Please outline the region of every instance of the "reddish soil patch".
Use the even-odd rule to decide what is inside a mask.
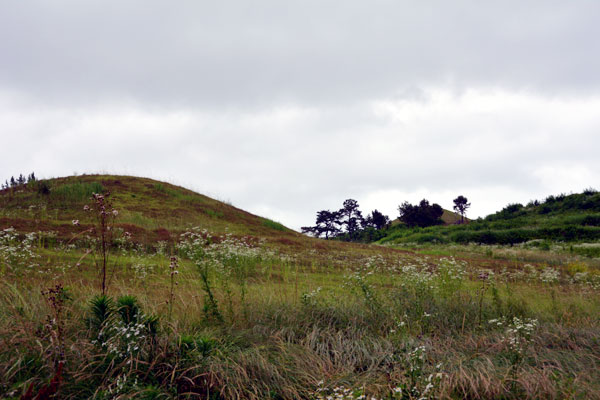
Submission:
[[[302,244],[298,242],[287,238],[278,238],[273,241],[276,243],[282,244],[284,245],[294,247],[300,247],[301,245]]]
[[[157,240],[158,241],[171,241],[171,235],[169,231],[167,229],[163,228],[159,228],[152,231],[156,234]]]
[[[136,225],[130,224],[117,224],[116,226],[122,229],[126,232],[128,232],[134,236],[134,240],[136,235],[140,236],[146,234],[146,230],[143,228]]]
[[[118,187],[123,188],[127,188],[127,185],[123,184],[120,180],[104,180],[100,183],[104,186],[108,188]]]

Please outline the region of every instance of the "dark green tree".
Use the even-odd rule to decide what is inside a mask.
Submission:
[[[365,218],[363,222],[363,229],[372,228],[379,230],[383,229],[389,225],[390,221],[389,217],[380,212],[376,208],[372,213]]]
[[[464,219],[465,217],[466,211],[471,205],[471,203],[469,203],[467,198],[461,195],[460,195],[452,201],[455,203],[453,209],[461,215],[461,223],[464,223]]]
[[[359,209],[359,205],[357,201],[353,199],[348,199],[344,201],[343,206],[338,212],[341,218],[341,225],[345,228],[345,232],[348,233],[349,239],[352,240],[359,229],[363,222],[363,217],[361,212]]]
[[[337,211],[322,210],[322,211],[317,212],[316,222],[316,226],[305,227],[301,227],[302,233],[310,234],[316,237],[320,237],[324,234],[326,239],[329,239],[330,237],[334,237],[341,233],[340,225],[341,225],[339,212]]]
[[[443,214],[443,210],[440,205],[435,203],[430,205],[429,201],[424,199],[417,205],[413,205],[407,202],[402,203],[398,208],[400,214],[399,219],[410,227],[417,226],[424,227],[443,224],[441,217]]]

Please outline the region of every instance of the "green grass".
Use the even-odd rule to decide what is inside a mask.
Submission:
[[[77,182],[76,183],[60,185],[51,189],[50,195],[54,199],[65,202],[73,202],[89,200],[93,193],[102,193],[106,190],[99,182]]]
[[[157,192],[165,194],[171,197],[178,198],[180,198],[184,196],[180,191],[169,188],[164,185],[164,184],[160,183],[156,183],[155,185],[154,183],[154,188]]]
[[[283,232],[287,230],[285,226],[278,222],[273,221],[268,219],[263,219],[262,223],[265,227],[278,231]]]

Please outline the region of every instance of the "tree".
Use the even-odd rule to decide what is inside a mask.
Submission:
[[[11,187],[15,187],[17,184],[17,183],[14,178],[15,177],[11,176],[10,181],[10,185]]]
[[[363,217],[361,212],[359,209],[359,205],[357,201],[353,199],[348,199],[344,201],[343,206],[338,212],[341,218],[341,225],[345,227],[345,230],[348,234],[350,239],[352,239],[361,226],[363,221]]]
[[[465,218],[466,211],[471,205],[471,203],[469,203],[467,198],[461,195],[460,195],[455,199],[453,200],[454,204],[454,205],[453,209],[461,215],[461,223],[464,223],[464,216]]]
[[[376,209],[371,212],[372,213],[365,218],[363,222],[363,228],[365,229],[370,227],[375,229],[380,230],[386,227],[390,222],[389,217],[383,214]]]
[[[340,226],[341,225],[339,212],[337,211],[322,210],[322,211],[317,212],[316,225],[311,227],[301,227],[302,233],[311,234],[316,237],[319,237],[324,234],[326,239],[333,237],[341,233]]]
[[[443,215],[443,210],[440,205],[434,203],[431,206],[427,199],[423,199],[418,205],[413,205],[405,201],[398,208],[400,214],[399,219],[410,227],[417,226],[424,227],[442,224],[441,216]]]
[[[18,185],[21,186],[25,184],[26,182],[26,181],[25,177],[21,174],[20,174],[17,180]]]

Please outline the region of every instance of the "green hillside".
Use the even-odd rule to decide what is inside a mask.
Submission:
[[[427,227],[429,228],[410,228],[400,225],[393,226],[379,243],[467,243],[490,244],[513,244],[536,241],[587,242],[600,240],[600,194],[591,188],[582,193],[566,195],[549,196],[542,201],[532,201],[526,205],[518,204],[509,204],[501,210],[482,219],[471,221],[467,224]]]

